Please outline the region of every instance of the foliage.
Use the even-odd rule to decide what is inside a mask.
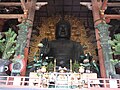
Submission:
[[[47,69],[47,71],[52,72],[54,71],[54,66],[52,62],[52,61],[48,64]]]
[[[8,31],[3,34],[5,34],[4,38],[1,34],[0,37],[0,51],[2,54],[2,59],[10,59],[11,55],[12,56],[19,45],[16,45],[16,39],[15,41],[17,34],[13,31],[12,30],[10,27]]]
[[[120,55],[120,34],[116,34],[115,33],[114,38],[113,40],[109,40],[110,45],[111,44],[113,51],[110,53],[116,55]],[[110,60],[114,63],[112,64],[118,64],[116,63],[120,62],[120,60],[116,59],[114,60]]]
[[[120,55],[120,34],[118,34],[114,35],[115,38],[114,39],[109,41],[110,45],[111,44],[113,51],[114,55]]]
[[[28,64],[27,68],[32,69],[34,69],[34,71],[42,67],[43,66],[47,65],[48,64],[45,59],[41,58],[43,57],[41,55],[39,60],[37,60],[37,58],[38,57],[34,56],[34,61],[32,65],[30,64],[31,65]]]
[[[34,63],[31,65],[27,64],[29,65],[26,67],[31,68],[36,68],[34,69],[39,68],[42,66],[42,59],[38,60],[36,58],[38,57],[34,56]]]
[[[74,62],[72,67],[73,71],[78,72],[80,65],[75,59],[75,62]]]
[[[96,70],[99,75],[100,73],[100,71],[98,66],[95,60],[92,60],[90,63],[92,69]]]

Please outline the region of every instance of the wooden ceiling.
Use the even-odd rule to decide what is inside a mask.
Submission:
[[[91,0],[37,0],[37,2],[48,2],[48,4],[44,6],[43,6],[35,12],[39,13],[39,17],[49,17],[55,15],[61,15],[63,11],[65,15],[72,15],[77,17],[84,18],[88,17],[91,18],[91,17],[88,16],[91,16],[91,14],[87,13],[91,11],[92,10],[90,10],[84,5],[80,4],[80,2],[91,2]],[[17,4],[13,6],[14,5],[10,6],[9,4],[5,6],[1,4],[0,5],[0,13],[22,13],[22,11],[19,4],[19,6],[17,6]],[[109,1],[107,2],[112,4],[107,8],[106,13],[111,13],[116,14],[120,13],[119,8],[120,10],[120,6],[115,6],[114,2],[115,3],[119,3],[118,5],[120,5],[120,1],[120,0],[107,0]],[[23,1],[25,0],[0,0],[0,3],[6,2],[4,3],[11,2],[18,2]],[[27,0],[25,1],[30,1],[31,0]]]
[[[38,0],[38,2],[48,2],[48,4],[44,6],[43,6],[38,10],[36,10],[35,17],[35,27],[40,24],[37,22],[40,22],[42,17],[49,17],[57,15],[63,15],[61,14],[67,15],[71,15],[79,18],[80,19],[84,20],[85,22],[86,29],[87,27],[92,28],[93,28],[93,21],[92,23],[93,19],[92,10],[88,7],[85,5],[79,3],[82,2],[90,2],[91,4],[91,0]],[[106,14],[112,14],[116,15],[114,14],[119,15],[120,13],[120,0],[110,0],[108,1],[109,5],[106,10],[105,13]],[[114,22],[110,22],[110,24],[114,24]],[[116,21],[116,18],[115,21],[120,23],[119,20]],[[114,20],[110,20],[113,21],[114,21]]]
[[[35,27],[38,26],[41,21],[41,18],[45,18],[57,15],[63,15],[61,14],[67,15],[71,15],[79,18],[80,19],[84,19],[85,21],[85,25],[91,28],[93,28],[93,24],[91,24],[92,20],[92,10],[91,10],[85,5],[80,4],[80,2],[91,2],[91,0],[37,0],[37,2],[48,2],[48,4],[41,7],[39,8],[41,9],[37,9],[35,13],[34,24]],[[23,12],[23,11],[21,7],[20,8],[20,4],[19,6],[14,5],[10,6],[3,6],[1,3],[0,6],[0,14],[11,14],[9,13],[16,14],[21,14],[22,16]],[[120,6],[119,7],[118,5],[120,5],[120,1],[120,0],[107,0],[109,1],[107,2],[112,4],[106,9],[105,14],[118,14],[119,16],[120,12]],[[4,3],[11,2],[20,2],[20,0],[0,0],[0,3],[6,2]],[[117,7],[114,3],[118,3],[118,4]],[[10,15],[12,16],[10,17],[16,17],[14,16]],[[109,22],[113,24],[115,23],[111,22]],[[27,1],[31,1],[29,0],[24,0]],[[118,22],[120,21],[118,20],[117,20]],[[113,19],[112,21],[114,21]]]

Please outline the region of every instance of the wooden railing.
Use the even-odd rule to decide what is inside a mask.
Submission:
[[[115,90],[120,90],[120,79],[116,79],[102,78],[91,79],[87,78],[86,79],[84,78],[75,77],[75,76],[72,77],[70,73],[62,73],[64,74],[59,73],[55,73],[55,74],[52,75],[54,76],[51,76],[47,74],[42,74],[38,77],[29,77],[13,76],[0,76],[0,87],[9,88],[20,88],[18,87],[23,88],[49,88],[47,89],[52,88],[62,88],[77,89],[77,88],[79,89],[86,88],[86,90],[96,90],[97,87],[98,90],[102,89],[107,90],[117,89]],[[59,77],[59,75],[66,76],[64,77]]]

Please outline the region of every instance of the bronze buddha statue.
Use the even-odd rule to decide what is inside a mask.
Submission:
[[[70,40],[71,32],[71,27],[70,23],[64,20],[60,20],[56,25],[55,35],[56,39],[51,41],[46,40],[48,39],[43,39],[41,43],[43,43],[43,46],[40,51],[40,54],[44,54],[45,56],[52,57],[55,59],[56,59],[56,65],[58,66],[70,68],[70,59],[71,59],[73,63],[75,60],[81,62],[83,62],[80,59],[80,55],[84,55],[83,49],[80,43]]]

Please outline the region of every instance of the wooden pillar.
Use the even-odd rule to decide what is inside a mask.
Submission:
[[[106,72],[105,68],[103,56],[103,54],[100,42],[100,38],[98,29],[95,29],[96,38],[97,42],[98,54],[100,67],[101,77],[104,78],[106,77],[106,73],[105,70]],[[94,26],[98,25],[101,21],[100,20],[101,17],[100,16],[99,11],[100,13],[99,8],[101,7],[98,7],[102,5],[102,2],[99,0],[91,0],[92,4],[92,9],[94,22]]]
[[[27,7],[25,8],[24,13],[25,14],[28,14],[24,16],[26,17],[24,18],[27,18],[29,23],[33,26],[34,17],[36,8],[36,4],[37,0],[27,0],[27,4],[26,2]],[[30,28],[29,29],[27,39],[27,43],[24,53],[25,58],[24,58],[26,63],[27,63],[28,56],[29,50],[30,41],[32,32],[32,28],[34,28],[32,27]],[[47,4],[47,2],[40,2],[42,3],[38,3],[39,7],[40,7]],[[26,68],[22,74],[23,75],[25,75],[26,71]],[[28,10],[28,12],[26,13],[25,12],[26,11]],[[22,1],[24,0],[20,0]],[[28,64],[26,64],[26,65],[27,65]]]
[[[24,16],[27,17],[28,20],[30,20],[29,24],[30,23],[32,25],[33,25],[34,17],[36,4],[37,0],[32,0],[26,4],[28,5],[27,9],[28,7],[28,16]],[[28,55],[29,47],[31,35],[32,31],[32,27],[30,29],[29,27],[27,39],[27,44],[25,49],[24,50],[24,54],[25,58],[24,59],[26,63],[26,65],[27,67],[27,61],[28,57],[27,59]],[[26,72],[26,68],[25,68],[23,72],[22,73],[23,77],[24,76]]]
[[[28,48],[25,48],[24,50],[24,54],[25,66],[26,66],[22,72],[21,75],[24,76],[25,76],[26,72],[27,62],[28,52]]]
[[[30,0],[32,1],[28,2],[29,4],[27,5],[29,5],[28,9],[29,7],[28,18],[30,21],[31,19],[30,24],[33,25],[35,11],[36,1],[38,0]],[[27,45],[27,48],[29,48],[30,40],[32,31],[32,27],[31,29],[30,27],[28,35],[27,43],[26,47]]]
[[[31,0],[31,1],[27,2],[27,8],[24,10],[25,17],[24,17],[26,19],[27,18],[29,23],[30,23],[31,25],[33,25],[33,21],[34,21],[35,7],[36,7],[36,2],[37,0]],[[30,43],[31,33],[32,33],[32,27],[31,28],[29,28],[29,30],[28,29],[27,44],[26,44],[26,48],[24,49],[24,59],[27,67],[27,57],[28,57],[28,52],[29,52],[29,43]],[[26,72],[26,68],[23,71],[21,75],[24,76]],[[26,10],[28,9],[28,12],[27,13],[25,13]],[[23,0],[21,0],[22,2]],[[26,15],[26,14],[28,14]],[[30,21],[29,21],[30,20]]]

